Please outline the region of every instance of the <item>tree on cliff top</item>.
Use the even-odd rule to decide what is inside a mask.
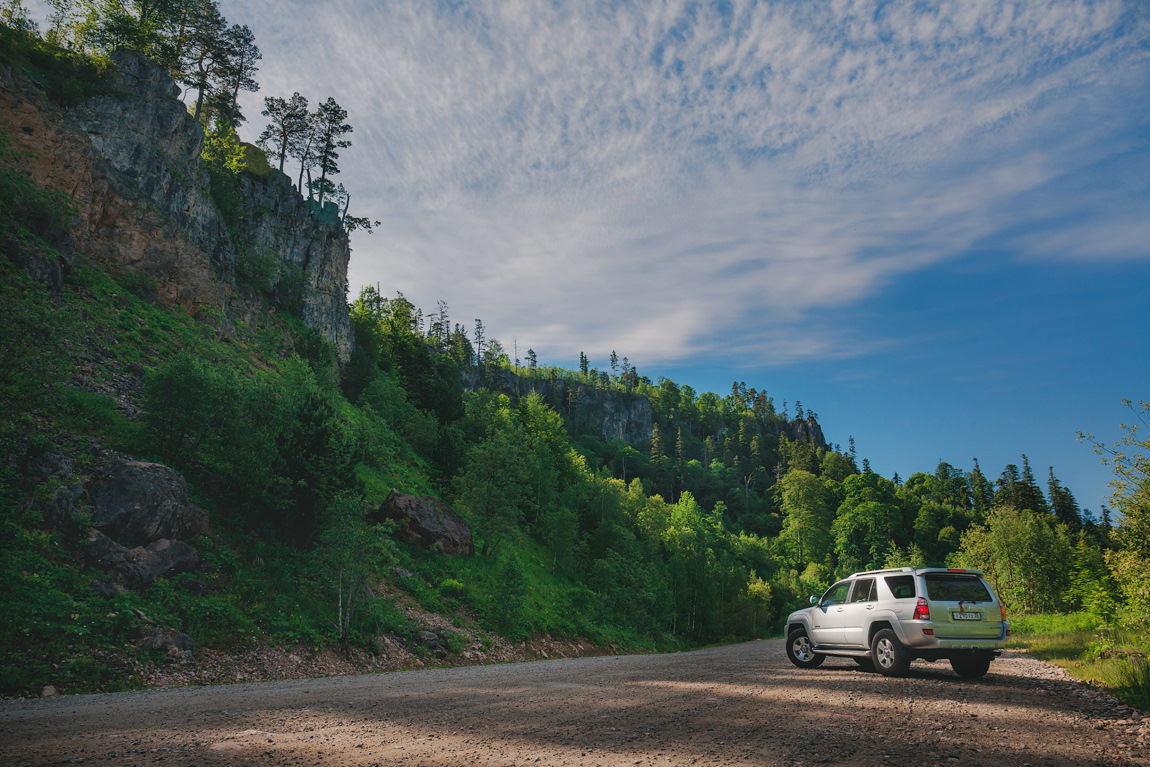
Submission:
[[[319,106],[312,119],[314,137],[313,148],[316,164],[320,171],[320,178],[310,191],[315,191],[321,206],[325,195],[335,193],[335,188],[329,177],[339,173],[338,161],[339,155],[337,150],[351,146],[351,141],[342,137],[354,130],[346,121],[348,114],[331,96]]]
[[[278,168],[282,173],[286,159],[293,144],[304,138],[310,126],[307,98],[296,92],[288,99],[273,97],[265,97],[264,102],[265,109],[260,113],[270,121],[258,138],[259,146],[279,156]]]

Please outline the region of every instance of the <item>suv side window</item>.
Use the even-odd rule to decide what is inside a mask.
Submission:
[[[840,604],[846,602],[851,582],[849,581],[842,581],[834,585],[825,592],[820,602],[820,606],[830,606]]]
[[[915,598],[917,595],[913,576],[909,575],[901,575],[897,576],[886,576],[885,581],[892,594],[893,598],[898,599]]]
[[[860,579],[855,582],[854,588],[850,599],[851,603],[857,603],[875,601],[875,582],[871,577],[866,579]]]

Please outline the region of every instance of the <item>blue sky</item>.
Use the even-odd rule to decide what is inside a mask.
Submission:
[[[992,477],[1025,452],[1041,481],[1050,465],[1088,508],[1105,501],[1107,473],[1074,435],[1081,428],[1112,442],[1125,415],[1118,400],[1149,398],[1150,178],[1150,5],[1142,0],[990,0],[771,2],[558,2],[498,0],[224,0],[228,20],[251,26],[263,51],[260,93],[247,97],[246,139],[258,134],[261,97],[299,91],[316,103],[331,94],[348,110],[355,129],[340,179],[351,191],[353,212],[383,220],[375,235],[354,235],[351,287],[376,283],[429,309],[444,298],[457,322],[482,317],[491,335],[572,367],[581,350],[602,366],[613,348],[647,374],[726,393],[735,379],[816,410],[831,442],[856,438],[861,453],[884,475],[932,469],[939,458],[968,470],[975,456]]]

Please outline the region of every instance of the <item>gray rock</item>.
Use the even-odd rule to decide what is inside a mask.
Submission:
[[[190,636],[176,631],[166,631],[158,629],[145,639],[141,646],[143,650],[150,652],[163,652],[171,659],[178,663],[185,664],[194,661],[193,652],[195,648],[195,642]]]
[[[418,498],[392,490],[379,511],[384,518],[399,521],[398,537],[422,548],[429,548],[437,543],[441,546],[443,553],[451,555],[470,555],[474,553],[474,545],[470,528],[457,513],[441,500],[428,496]]]
[[[62,486],[57,488],[49,500],[46,516],[46,520],[50,526],[58,526],[64,524],[75,514],[79,501],[84,496],[84,489],[81,483],[75,483],[69,486]]]
[[[275,274],[271,278],[278,301],[286,300],[289,283],[298,275],[302,276],[301,317],[305,325],[318,330],[332,343],[341,362],[346,363],[350,358],[354,343],[347,303],[347,267],[350,256],[349,239],[337,216],[317,216],[286,175],[275,171],[265,178],[243,176],[240,183],[243,212],[233,231],[235,246],[241,260],[273,252],[276,256]]]
[[[176,227],[185,232],[221,266],[226,274],[231,274],[233,254],[226,227],[209,193],[210,183],[207,171],[199,160],[204,142],[204,131],[178,99],[179,91],[165,68],[133,52],[117,51],[112,54],[113,67],[107,91],[70,109],[70,114],[87,134],[93,146],[106,162],[104,172],[121,193],[130,198],[143,199],[156,206]]]
[[[200,562],[198,552],[186,543],[165,539],[152,542],[148,546],[129,549],[117,543],[98,530],[92,530],[86,552],[88,565],[111,571],[117,583],[132,589],[144,588],[158,578],[195,570]]]
[[[124,546],[137,546],[164,538],[190,539],[207,530],[208,512],[188,502],[186,481],[179,473],[163,465],[119,459],[110,465],[105,478],[93,484],[88,491],[93,503],[93,525]]]
[[[64,266],[61,260],[51,257],[39,249],[24,247],[17,242],[12,244],[8,252],[9,259],[17,266],[23,268],[33,280],[41,283],[54,292],[58,292],[62,289],[64,280]]]
[[[31,455],[26,459],[24,468],[25,474],[29,480],[40,482],[52,479],[63,480],[70,478],[73,474],[74,468],[72,459],[59,453],[53,452],[44,452]]]

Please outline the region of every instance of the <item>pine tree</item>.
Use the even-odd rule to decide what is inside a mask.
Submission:
[[[1049,466],[1048,491],[1052,513],[1059,521],[1069,526],[1072,531],[1076,531],[1082,527],[1082,520],[1077,502],[1070,490],[1061,485],[1053,472],[1053,468]]]
[[[258,91],[259,85],[253,77],[258,70],[257,63],[262,57],[259,47],[255,43],[255,36],[247,26],[233,25],[222,35],[220,43],[221,53],[217,76],[218,87],[213,96],[213,106],[217,117],[234,130],[245,120],[239,108],[238,98],[241,90],[252,92]]]
[[[184,84],[196,90],[197,96],[193,113],[194,120],[202,120],[205,98],[211,95],[226,58],[223,42],[226,29],[226,21],[220,13],[217,2],[196,2],[190,9],[186,21],[186,37],[183,47],[186,64],[181,65],[185,72]]]
[[[994,487],[982,472],[977,458],[973,459],[974,466],[969,475],[969,483],[973,510],[978,514],[980,518],[985,516],[994,505]]]
[[[329,177],[340,173],[337,161],[339,157],[338,150],[351,146],[351,141],[342,137],[354,131],[352,126],[345,122],[348,113],[330,96],[326,101],[321,104],[313,116],[314,146],[316,165],[320,170],[320,177],[316,185],[318,204],[322,207],[324,196],[335,189]],[[313,190],[309,187],[309,197]]]
[[[278,167],[281,173],[290,150],[309,130],[308,100],[296,91],[289,100],[276,97],[265,97],[264,102],[265,107],[261,114],[269,118],[269,122],[259,137],[258,142],[260,146],[280,157]]]
[[[483,357],[484,339],[484,335],[485,331],[483,323],[481,319],[475,318],[474,335],[475,342],[474,344],[475,358],[477,370],[480,368]]]
[[[619,359],[617,354],[615,350],[612,350],[610,356],[610,366],[613,376],[617,371]]]
[[[1008,464],[1004,469],[999,478],[995,483],[994,505],[998,507],[1010,505],[1020,510],[1021,494],[1020,489],[1021,481],[1018,467],[1014,464]]]
[[[1040,514],[1049,512],[1049,508],[1041,490],[1037,484],[1026,455],[1022,454],[1023,466],[1019,484],[1019,497],[1017,508],[1033,511]]]

